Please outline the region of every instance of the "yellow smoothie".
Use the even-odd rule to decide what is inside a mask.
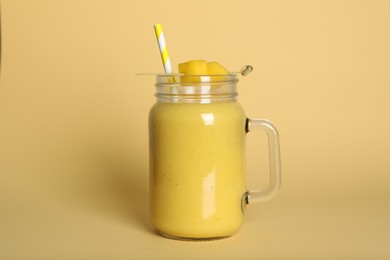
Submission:
[[[186,238],[213,238],[230,236],[237,232],[242,223],[244,215],[242,201],[246,191],[245,186],[245,124],[246,118],[240,105],[235,101],[203,104],[197,103],[156,103],[150,111],[149,120],[150,142],[150,173],[151,217],[152,222],[159,232],[170,236]]]

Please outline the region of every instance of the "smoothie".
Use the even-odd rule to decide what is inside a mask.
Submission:
[[[230,236],[237,232],[243,221],[242,199],[245,194],[245,128],[246,118],[240,105],[236,101],[232,102],[220,102],[204,104],[198,103],[156,103],[151,110],[149,115],[150,157],[151,219],[153,224],[160,233],[170,236],[188,238],[213,238]]]

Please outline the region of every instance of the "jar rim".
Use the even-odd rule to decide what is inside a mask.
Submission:
[[[161,102],[180,103],[202,103],[225,102],[235,101],[238,93],[236,91],[236,87],[238,80],[236,74],[218,75],[180,75],[165,74],[156,76],[156,94],[157,100]]]

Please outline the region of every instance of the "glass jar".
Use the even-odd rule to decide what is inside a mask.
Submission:
[[[151,109],[149,116],[150,174],[150,212],[152,222],[160,234],[170,238],[192,240],[204,240],[228,237],[236,233],[242,224],[246,204],[271,198],[281,185],[279,141],[277,129],[269,121],[260,119],[247,119],[237,99],[236,87],[238,80],[235,74],[220,76],[187,76],[157,75],[156,80],[156,93],[157,101]],[[246,191],[245,135],[252,130],[265,130],[268,136],[270,157],[270,180],[268,188],[263,191]]]

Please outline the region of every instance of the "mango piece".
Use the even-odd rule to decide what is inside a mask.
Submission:
[[[204,60],[192,60],[187,62],[186,62],[178,65],[179,73],[183,73],[189,75],[207,75],[208,71],[208,69],[207,62]]]
[[[226,69],[221,65],[217,62],[209,62],[207,65],[208,71],[208,75],[224,75],[229,74],[229,71]],[[225,77],[223,76],[215,76],[210,80],[215,81],[221,81],[225,80]]]
[[[181,82],[201,82],[201,78],[200,75],[204,76],[211,75],[225,75],[229,73],[227,69],[226,69],[217,62],[208,62],[208,63],[204,60],[192,60],[184,63],[180,63],[178,66],[179,73],[183,73],[187,75],[181,77]],[[214,81],[220,81],[226,78],[223,76],[213,76],[211,80]]]
[[[207,74],[210,75],[224,75],[229,73],[229,71],[217,62],[208,62],[207,65]]]
[[[187,62],[179,64],[178,67],[179,73],[183,73],[189,76],[181,76],[181,82],[201,82],[201,77],[192,75],[207,75],[207,62],[204,60],[192,60]]]

